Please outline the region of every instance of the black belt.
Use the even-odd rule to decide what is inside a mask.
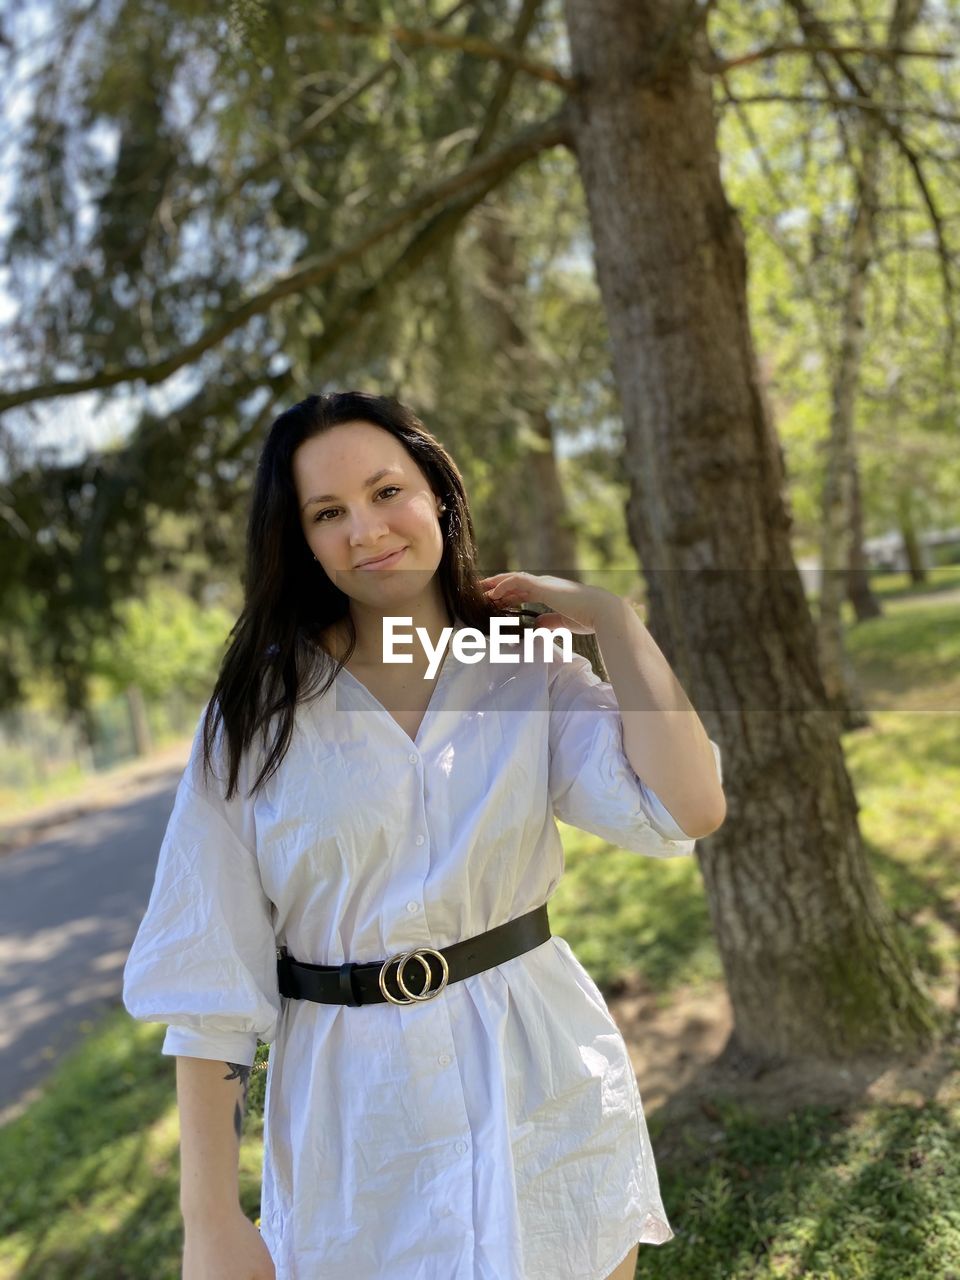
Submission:
[[[541,944],[551,937],[546,902],[526,914],[475,936],[438,950],[428,947],[419,947],[400,953],[383,962],[356,963],[346,962],[340,965],[315,965],[292,959],[284,945],[277,949],[277,967],[280,995],[329,1004],[363,1005],[389,1001],[396,1004],[408,1004],[433,998],[449,984],[500,964]],[[403,972],[404,964],[412,959],[419,963],[408,977]]]

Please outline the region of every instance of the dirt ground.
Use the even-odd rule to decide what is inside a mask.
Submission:
[[[651,994],[624,992],[606,1001],[627,1043],[646,1115],[663,1110],[664,1125],[655,1145],[658,1157],[668,1157],[675,1146],[718,1140],[722,1135],[716,1099],[730,1099],[774,1120],[804,1104],[822,1105],[847,1110],[881,1102],[920,1106],[933,1099],[960,1117],[960,1002],[952,981],[930,991],[938,1006],[953,1012],[952,1032],[940,1046],[910,1060],[868,1057],[833,1065],[810,1059],[762,1071],[725,1051],[733,1026],[731,1005],[722,983],[710,989],[680,989],[663,1009]]]

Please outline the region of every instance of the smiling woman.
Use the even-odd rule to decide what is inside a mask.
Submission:
[[[292,468],[308,546],[326,577],[350,598],[349,615],[355,631],[358,662],[375,661],[382,652],[383,615],[402,606],[432,638],[438,638],[451,614],[437,574],[445,549],[439,521],[447,507],[425,472],[398,437],[380,425],[359,419],[336,424],[302,442],[292,457]],[[321,492],[323,481],[338,477],[336,492]]]
[[[501,623],[527,624],[503,603],[538,587],[583,632],[597,598],[571,581],[516,573],[478,579],[471,517],[460,473],[447,452],[408,409],[387,398],[348,393],[310,397],[274,421],[259,460],[248,526],[245,605],[197,732],[163,842],[151,897],[124,971],[124,1001],[131,1015],[168,1024],[162,1052],[178,1058],[186,1280],[205,1275],[203,1259],[279,1280],[378,1280],[387,1275],[628,1280],[640,1241],[660,1245],[671,1238],[637,1085],[623,1039],[597,988],[564,940],[551,932],[547,905],[565,866],[557,817],[647,857],[687,856],[695,845],[629,763],[616,696],[583,656],[533,650],[499,666],[488,651]],[[272,1045],[267,1082],[261,1228],[270,1261],[255,1249],[236,1198],[238,1081],[253,1061],[258,1039]],[[422,660],[398,667],[383,661],[385,623],[400,617],[434,654],[451,646],[438,670]],[[470,635],[487,643],[477,662],[448,660]]]

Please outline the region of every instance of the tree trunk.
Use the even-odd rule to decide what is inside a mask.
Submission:
[[[736,1020],[729,1055],[767,1063],[784,1056],[841,1058],[864,1051],[913,1050],[935,1038],[938,1010],[921,986],[894,922],[866,863],[857,821],[857,803],[844,762],[837,716],[827,707],[812,619],[792,555],[780,449],[762,400],[747,310],[743,230],[721,187],[710,82],[694,60],[707,54],[705,34],[680,27],[693,10],[686,0],[565,0],[574,69],[581,85],[573,115],[574,141],[591,221],[598,281],[606,311],[625,428],[625,463],[629,478],[628,525],[648,582],[649,626],[723,754],[728,813],[723,827],[696,847]]]
[[[579,581],[575,538],[557,466],[552,426],[536,388],[546,381],[536,367],[538,356],[517,313],[526,294],[523,272],[517,262],[513,236],[502,217],[496,216],[496,206],[490,201],[474,215],[479,227],[478,238],[485,254],[488,287],[484,301],[506,384],[528,389],[523,399],[517,395],[517,411],[523,415],[529,443],[520,449],[521,461],[503,481],[511,512],[515,567],[534,573],[558,573]]]
[[[129,711],[132,734],[136,757],[144,758],[150,755],[153,749],[152,735],[150,729],[146,706],[142,691],[138,685],[130,684],[126,690],[126,695]]]
[[[848,596],[858,622],[883,615],[880,604],[871,586],[864,548],[864,536],[862,506],[860,491],[858,462],[855,455],[851,461],[851,534],[849,552],[847,587]]]
[[[818,622],[818,647],[829,704],[842,716],[845,730],[863,727],[869,723],[859,687],[844,649],[841,604],[849,589],[848,571],[853,521],[853,499],[851,488],[856,472],[854,425],[856,398],[860,380],[866,323],[866,286],[873,255],[880,158],[881,126],[876,113],[861,113],[857,132],[860,143],[857,202],[851,227],[837,375],[833,386],[830,428],[826,446],[826,466],[822,499],[821,544],[822,581]],[[893,10],[886,34],[889,47],[899,47],[919,17],[922,0],[893,0]],[[811,15],[803,22],[807,33],[815,38],[828,38],[828,31]],[[887,77],[877,69],[871,77],[874,91],[887,84]]]
[[[540,447],[530,450],[526,458],[525,493],[526,501],[517,511],[529,571],[536,573],[559,573],[573,580],[581,580],[573,524],[558,470],[552,422],[541,404],[529,412],[529,426]]]
[[[865,294],[872,249],[879,139],[874,122],[866,119],[861,128],[862,150],[858,197],[851,233],[837,372],[832,391],[832,407],[825,449],[826,462],[821,503],[821,532],[820,555],[822,568],[817,631],[820,662],[829,705],[841,716],[845,730],[869,724],[856,683],[845,657],[841,603],[846,593],[852,513],[851,484],[854,470],[853,423],[865,331]]]
[[[897,506],[899,526],[903,543],[903,551],[907,569],[912,584],[918,585],[927,581],[927,573],[923,550],[916,530],[910,491],[902,488],[897,495]]]

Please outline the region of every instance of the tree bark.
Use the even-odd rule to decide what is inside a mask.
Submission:
[[[903,552],[907,569],[912,585],[918,585],[927,581],[927,572],[923,550],[917,533],[914,516],[910,490],[905,488],[898,491],[897,498],[898,519],[903,545]]]
[[[126,695],[129,711],[132,735],[134,743],[135,753],[138,758],[145,758],[150,755],[153,749],[153,745],[146,705],[141,688],[135,684],[130,684],[126,690]]]
[[[848,563],[847,588],[848,598],[853,608],[858,622],[883,615],[881,605],[871,586],[864,548],[864,533],[858,462],[855,455],[851,462],[851,533]]]
[[[504,382],[525,389],[522,399],[518,394],[517,413],[523,416],[529,443],[520,447],[520,462],[503,481],[509,499],[515,567],[534,573],[558,572],[579,581],[574,531],[557,466],[552,425],[536,389],[546,381],[537,367],[538,356],[518,315],[526,293],[522,270],[517,262],[513,237],[492,201],[476,212],[479,242],[485,252],[487,288],[483,304],[490,316],[489,329],[496,343],[496,358],[502,362]]]
[[[836,377],[833,386],[829,429],[825,444],[825,467],[821,503],[820,557],[822,566],[817,627],[820,662],[829,703],[841,715],[844,728],[863,727],[868,721],[858,688],[845,661],[841,604],[846,593],[852,509],[851,485],[854,467],[853,423],[865,332],[865,301],[867,278],[871,261],[879,143],[879,133],[872,119],[865,119],[861,125],[862,150],[858,196],[849,239],[849,253]]]
[[[762,399],[747,310],[743,231],[721,185],[710,82],[696,61],[707,54],[704,32],[683,27],[693,8],[683,0],[565,0],[573,64],[580,86],[573,115],[574,142],[590,215],[598,280],[608,321],[625,429],[625,462],[629,480],[628,525],[647,579],[650,628],[723,754],[728,813],[723,827],[696,847],[736,1020],[728,1055],[755,1063],[790,1057],[844,1058],[863,1051],[912,1050],[935,1038],[937,1009],[921,986],[891,914],[867,866],[857,821],[857,801],[845,766],[836,713],[829,708],[818,663],[814,625],[792,555],[783,489],[783,458]]]

